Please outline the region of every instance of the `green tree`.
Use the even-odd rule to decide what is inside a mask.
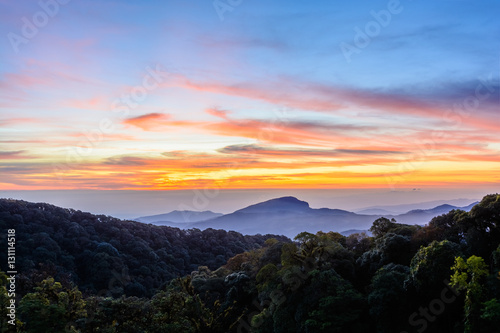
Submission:
[[[380,237],[387,233],[398,226],[395,219],[393,218],[390,220],[384,217],[381,217],[376,220],[373,223],[369,230],[371,231],[376,238]]]
[[[500,323],[500,302],[495,298],[483,303],[483,307],[482,311],[481,318],[485,323],[481,325],[481,329],[485,332],[493,332],[498,329],[498,323]]]
[[[409,287],[413,287],[423,296],[434,297],[442,288],[444,280],[449,278],[449,268],[453,265],[455,258],[461,254],[459,245],[449,241],[445,240],[440,242],[434,241],[427,247],[423,247],[416,253],[411,261],[410,268],[410,272],[407,281],[404,283]]]
[[[259,272],[256,277],[256,281],[258,285],[259,284],[262,289],[266,287],[269,282],[275,278],[278,271],[276,265],[270,263],[263,267]]]
[[[466,215],[460,215],[458,222],[461,232],[464,236],[464,239],[467,244],[468,255],[475,255],[487,258],[498,246],[500,238],[500,194],[491,194],[484,197],[479,204],[475,205]]]
[[[380,268],[375,275],[370,286],[370,292],[368,296],[368,302],[370,306],[370,314],[376,323],[377,327],[379,333],[392,332],[395,326],[404,328],[407,323],[407,315],[408,301],[406,295],[406,291],[404,287],[404,282],[409,272],[409,267],[401,265],[396,265],[391,263]]]
[[[325,233],[321,231],[314,235],[310,233],[306,232],[301,233],[294,238],[300,242],[299,251],[295,254],[295,258],[300,261],[303,267],[306,271],[310,271],[316,268],[328,269],[333,268],[339,273],[344,276],[352,276],[354,273],[354,263],[353,253],[345,248],[346,244],[346,237],[336,232],[331,232]]]
[[[432,218],[428,225],[423,229],[430,230],[435,230],[435,233],[430,233],[441,240],[446,239],[458,243],[462,240],[464,235],[462,231],[463,226],[460,225],[459,221],[463,220],[464,217],[468,215],[468,213],[464,211],[460,210],[452,210],[445,214]]]
[[[358,324],[361,312],[363,311],[365,300],[361,294],[353,288],[350,282],[342,278],[333,270],[319,272],[317,271],[312,272],[310,284],[304,289],[304,304],[311,304],[308,307],[307,317],[302,325],[306,328],[305,332],[323,332],[327,333],[336,332],[349,332]],[[299,305],[296,313],[295,318],[300,318],[301,309]]]
[[[148,326],[150,332],[173,332],[212,333],[225,332],[233,327],[237,322],[231,314],[232,310],[231,306],[223,307],[218,300],[210,307],[206,306],[199,296],[195,292],[194,288],[191,282],[191,276],[173,281],[167,290],[158,293],[151,299],[151,310],[150,314],[151,320]]]
[[[455,257],[455,263],[451,268],[453,272],[451,276],[451,286],[456,288],[459,290],[466,290],[464,310],[465,320],[465,333],[479,332],[479,322],[480,306],[483,296],[483,288],[482,284],[485,276],[488,275],[487,265],[482,258],[473,255],[465,261],[462,257]]]
[[[298,249],[297,245],[294,243],[287,243],[282,246],[281,260],[281,264],[283,267],[287,267],[300,264],[300,260],[299,260],[297,255]]]
[[[356,258],[357,258],[367,251],[368,251],[374,246],[373,238],[368,236],[365,232],[360,233],[355,233],[348,236],[346,240],[346,248],[353,252]]]
[[[19,306],[19,312],[21,317],[25,323],[25,328],[26,332],[70,332],[74,330],[77,320],[86,317],[85,304],[81,293],[77,287],[70,289],[63,288],[60,282],[56,282],[52,277],[44,280],[35,288],[35,292],[26,294],[22,299]]]

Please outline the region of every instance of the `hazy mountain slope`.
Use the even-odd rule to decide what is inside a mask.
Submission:
[[[299,233],[305,231],[313,233],[320,231],[344,231],[350,229],[368,229],[372,223],[379,216],[360,215],[343,210],[323,208],[319,209],[314,209],[310,208],[308,203],[297,199],[293,197],[283,197],[252,205],[223,216],[206,221],[189,224],[189,227],[204,229],[208,227],[218,229],[233,230],[247,234],[265,234],[272,230],[289,237],[294,237]]]
[[[291,238],[304,231],[315,233],[319,231],[333,231],[343,233],[352,230],[367,230],[378,217],[394,218],[401,223],[422,225],[427,223],[434,217],[448,212],[453,209],[469,210],[475,203],[461,208],[446,204],[425,210],[413,210],[400,215],[384,214],[360,214],[338,209],[321,208],[317,209],[310,208],[309,204],[294,197],[281,197],[252,205],[238,210],[233,213],[217,217],[209,220],[185,224],[173,223],[166,224],[183,228],[197,228],[203,230],[208,228],[232,230],[246,234],[282,234]]]
[[[470,209],[478,202],[476,202],[464,207],[458,207],[447,204],[440,205],[431,209],[421,210],[413,210],[403,214],[398,215],[394,217],[398,222],[408,224],[425,224],[429,222],[433,217],[445,214],[454,209],[458,209],[466,211],[470,211]]]
[[[371,208],[369,209],[365,209],[357,211],[355,211],[356,214],[369,215],[397,215],[397,213],[392,211],[384,210],[386,209],[375,208]]]
[[[377,214],[384,213],[381,211],[386,211],[386,213],[395,215],[402,214],[406,213],[412,210],[425,210],[432,209],[441,205],[447,204],[456,207],[463,207],[469,205],[472,201],[474,206],[477,202],[472,199],[453,199],[449,200],[436,200],[417,203],[408,204],[388,205],[382,205],[365,207],[354,211],[359,214],[365,213],[366,214],[373,214],[373,211],[380,210]]]
[[[194,211],[186,211],[188,210],[180,211],[176,210],[169,213],[147,216],[140,217],[134,219],[134,221],[146,223],[159,224],[165,224],[165,222],[182,223],[198,222],[210,219],[224,215],[220,213],[215,213],[211,211],[204,211],[200,212]]]

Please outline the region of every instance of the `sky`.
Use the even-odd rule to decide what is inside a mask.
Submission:
[[[214,188],[224,190],[291,189],[324,189],[445,190],[461,198],[470,191],[497,189],[500,181],[500,39],[500,2],[459,0],[327,1],[306,2],[247,0],[80,1],[76,0],[0,1],[0,190],[186,190]]]

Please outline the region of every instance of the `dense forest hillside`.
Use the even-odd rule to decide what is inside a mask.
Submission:
[[[215,269],[226,263],[229,258],[245,251],[261,247],[267,238],[277,237],[286,242],[287,238],[276,236],[244,236],[238,233],[210,229],[202,231],[196,230],[180,230],[175,228],[154,226],[132,221],[124,221],[108,216],[92,214],[70,209],[65,209],[43,203],[31,203],[23,201],[2,199],[0,203],[0,228],[3,235],[7,235],[7,229],[16,229],[17,268],[20,273],[20,287],[28,289],[46,274],[73,282],[83,291],[94,294],[104,290],[114,296],[151,296],[158,288],[172,279],[188,274],[202,265]],[[7,249],[7,239],[3,236],[0,240],[0,248]],[[6,271],[6,261],[2,260],[1,269]]]
[[[300,233],[293,242],[282,238],[239,238],[241,243],[246,239],[253,249],[235,255],[217,269],[217,258],[210,267],[202,266],[182,277],[167,281],[152,296],[110,297],[106,294],[82,295],[79,286],[44,275],[19,301],[19,332],[168,332],[219,333],[232,332],[285,333],[294,332],[354,333],[465,332],[471,333],[500,332],[500,194],[486,196],[468,212],[456,210],[434,218],[425,226],[401,224],[383,217],[374,221],[370,229],[373,236],[362,234],[343,235],[334,232]],[[2,209],[2,227],[26,228],[33,235],[45,232],[37,230],[60,224],[74,214],[81,217],[76,225],[96,230],[88,235],[104,234],[105,244],[94,244],[88,236],[72,236],[71,243],[81,237],[87,237],[96,256],[95,261],[112,256],[127,264],[134,257],[124,250],[141,242],[136,238],[120,239],[120,231],[136,235],[141,231],[143,239],[154,239],[151,244],[164,242],[166,238],[175,239],[170,233],[182,234],[181,230],[136,225],[130,230],[124,227],[128,222],[55,208],[49,205],[2,201],[3,205],[13,210]],[[131,267],[142,265],[143,275],[135,275],[138,281],[146,281],[154,266],[162,266],[166,256],[151,260],[141,256],[141,263],[130,263]],[[49,254],[60,249],[64,238],[54,235],[70,231],[54,227],[43,239],[50,235],[54,242],[43,243]],[[197,240],[208,242],[199,231],[191,232],[182,239],[190,244]],[[170,254],[175,259],[182,253],[172,245]],[[61,214],[43,214],[48,208]],[[104,225],[113,226],[117,230],[105,231]],[[87,249],[82,246],[76,253],[83,255]],[[227,233],[230,239],[241,237],[236,234]],[[19,258],[37,254],[19,253]],[[81,263],[74,259],[76,272]],[[93,267],[93,262],[85,261],[86,266]],[[165,232],[156,238],[156,230]],[[45,222],[27,222],[40,220],[44,216]],[[13,207],[25,212],[19,214]],[[69,255],[60,250],[62,257]],[[136,283],[131,277],[129,284]],[[121,245],[113,241],[118,238]]]

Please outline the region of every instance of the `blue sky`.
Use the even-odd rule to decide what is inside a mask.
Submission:
[[[64,189],[173,190],[212,187],[227,189],[272,188],[455,188],[466,189],[496,186],[499,181],[500,161],[499,116],[500,30],[498,1],[372,1],[338,2],[240,1],[105,1],[49,0],[22,2],[0,0],[1,12],[0,35],[4,36],[0,53],[0,190]]]

